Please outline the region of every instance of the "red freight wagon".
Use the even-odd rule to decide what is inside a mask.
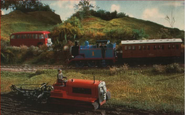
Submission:
[[[121,41],[122,47],[122,57],[123,59],[132,58],[152,58],[169,57],[180,57],[181,55],[181,46],[182,40],[180,39],[157,39],[153,40],[133,40]]]
[[[52,45],[51,38],[48,37],[48,34],[51,32],[47,31],[30,31],[28,32],[19,32],[11,34],[10,39],[10,45],[13,46],[19,46],[24,45],[29,46],[34,45],[32,46],[37,46],[45,44],[45,45],[50,46]]]

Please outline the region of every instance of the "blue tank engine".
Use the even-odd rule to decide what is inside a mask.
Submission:
[[[108,40],[97,40],[96,43],[96,45],[89,45],[89,42],[87,41],[85,41],[85,45],[83,46],[78,46],[78,42],[75,42],[75,46],[72,47],[71,52],[73,58],[69,60],[68,64],[74,64],[78,67],[89,66],[89,67],[98,66],[105,66],[110,65],[114,63],[115,63],[116,57],[116,50],[115,52],[116,47],[116,43],[110,43],[110,41]]]

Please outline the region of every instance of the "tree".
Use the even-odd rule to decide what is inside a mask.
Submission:
[[[165,18],[169,23],[172,28],[173,28],[175,21],[175,19],[173,15],[173,12],[171,12],[171,16],[169,17],[167,14]]]
[[[14,10],[19,10],[23,12],[38,11],[54,11],[48,6],[50,5],[46,5],[42,3],[38,0],[1,0],[1,9],[6,9],[6,10],[10,8]]]
[[[90,5],[90,0],[81,0],[78,4],[74,6],[76,11],[80,13],[81,16],[82,14],[81,18],[86,17],[84,16],[89,16],[90,14],[90,9],[95,8],[95,5],[94,7],[91,3]]]

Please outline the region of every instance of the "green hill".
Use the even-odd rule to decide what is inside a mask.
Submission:
[[[139,19],[133,18],[126,16],[122,18],[115,18],[111,20],[107,21],[97,17],[91,16],[85,18],[81,20],[75,17],[76,18],[73,17],[62,23],[60,16],[52,12],[39,11],[33,12],[24,13],[20,11],[14,11],[6,15],[1,16],[1,38],[4,39],[9,40],[9,35],[14,32],[27,31],[48,30],[50,31],[63,28],[63,30],[58,30],[54,32],[58,35],[54,35],[53,38],[54,38],[59,35],[60,31],[64,31],[63,33],[68,35],[70,33],[66,33],[66,30],[69,29],[69,31],[74,31],[71,36],[75,35],[76,34],[78,39],[82,41],[86,40],[93,41],[99,39],[110,39],[110,40],[115,42],[120,43],[121,40],[140,39],[146,38],[147,39],[171,38],[184,38],[184,31],[182,31],[176,28],[171,28],[165,27],[162,25],[152,22]],[[74,30],[70,30],[71,27],[66,27],[68,26],[64,23],[71,23],[71,26],[76,27],[72,29]],[[59,28],[54,28],[54,27],[58,27]],[[80,31],[80,35],[78,34]]]
[[[20,11],[13,11],[6,15],[2,15],[1,18],[1,38],[4,39],[9,40],[9,35],[14,32],[27,31],[47,30],[51,30],[55,25],[62,22],[59,15],[56,14],[52,12],[40,11],[24,13]]]
[[[140,31],[137,33],[141,33],[141,31],[145,34],[147,39],[151,39],[170,38],[183,38],[184,36],[184,31],[182,31],[176,28],[171,28],[165,27],[162,25],[152,22],[138,19],[129,17],[117,18],[113,19],[109,21],[106,21],[96,17],[90,17],[82,20],[82,24],[84,29],[84,33],[86,34],[90,32],[94,33],[91,36],[95,35],[95,37],[99,37],[99,39],[104,38],[106,38],[118,41],[124,39],[134,39],[133,36],[134,35],[136,30]]]

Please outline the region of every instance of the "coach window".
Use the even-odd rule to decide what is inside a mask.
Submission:
[[[20,38],[23,39],[23,35],[20,35]]]
[[[168,45],[168,49],[171,49],[171,47],[172,46]]]
[[[23,34],[23,39],[26,39],[26,34]]]
[[[155,46],[154,44],[154,50],[158,49],[157,48],[156,44]]]
[[[39,34],[39,39],[44,39],[44,35],[43,34]]]
[[[38,35],[36,33],[34,38],[37,39],[38,39]]]
[[[125,46],[125,50],[127,50],[127,46]]]
[[[30,39],[32,38],[32,34],[30,34],[28,35]]]
[[[176,49],[179,49],[179,45],[176,45]]]
[[[164,50],[164,45],[162,45],[162,50]]]
[[[150,46],[147,46],[147,49],[150,50]]]
[[[141,46],[138,46],[140,51],[141,50],[142,50]]]
[[[132,46],[132,49],[135,50],[135,46]]]
[[[146,50],[146,46],[143,46],[143,49]]]
[[[159,44],[158,49],[161,49],[161,46]]]
[[[175,49],[175,45],[173,45],[172,48]]]
[[[49,35],[45,34],[45,38],[48,38],[48,36]]]
[[[13,35],[12,34],[11,39],[15,39],[15,35]]]
[[[128,50],[131,50],[131,46],[128,46]]]
[[[17,35],[18,40],[20,37],[20,35]]]

